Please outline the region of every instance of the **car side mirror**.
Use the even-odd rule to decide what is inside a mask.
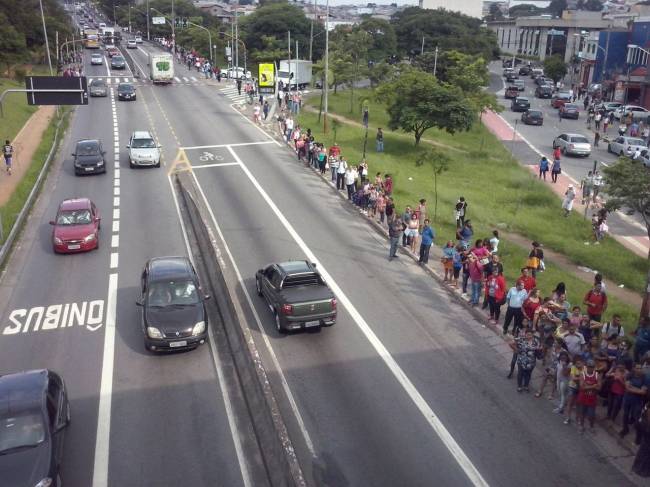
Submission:
[[[95,216],[95,222],[99,222],[101,221],[101,217],[97,216],[96,218]]]
[[[205,294],[203,298],[205,299],[203,300],[207,300],[211,299],[211,295],[209,294]]]
[[[129,145],[124,146],[128,149],[132,146]]]
[[[52,225],[54,225],[57,223],[53,220],[48,222],[50,223],[48,224]]]
[[[160,144],[158,144],[157,147],[158,149],[162,149],[162,145]]]
[[[74,157],[76,157],[76,153],[72,153],[70,154]]]
[[[314,262],[312,262],[312,265],[315,269],[317,266],[318,265]]]
[[[142,299],[139,299],[135,301],[136,306],[143,306],[143,302]]]
[[[102,150],[101,153],[103,155],[107,154],[106,153],[106,151]]]

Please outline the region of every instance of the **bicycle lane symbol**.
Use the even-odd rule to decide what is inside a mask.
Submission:
[[[211,152],[204,151],[200,157],[199,158],[200,162],[217,161],[223,161],[224,157],[220,155],[211,153]]]

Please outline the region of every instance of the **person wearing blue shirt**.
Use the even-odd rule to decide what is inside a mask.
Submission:
[[[424,219],[424,226],[422,230],[421,238],[421,242],[419,256],[419,264],[424,265],[428,263],[430,249],[433,242],[435,238],[435,234],[434,230],[430,227],[429,223],[430,223],[429,219]]]
[[[522,307],[524,302],[528,296],[528,292],[524,288],[523,282],[520,280],[516,282],[516,286],[510,289],[506,297],[506,301],[508,304],[503,327],[503,334],[506,335],[511,322],[514,317],[514,323],[513,336],[516,336],[522,325],[524,316],[523,314]]]

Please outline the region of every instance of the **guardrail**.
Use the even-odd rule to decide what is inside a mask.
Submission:
[[[2,269],[11,252],[11,250],[34,204],[58,146],[60,127],[67,115],[63,114],[59,119],[56,126],[54,138],[52,144],[45,161],[33,186],[16,220],[12,226],[9,234],[0,248],[0,269]]]

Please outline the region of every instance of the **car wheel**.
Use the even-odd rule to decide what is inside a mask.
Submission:
[[[612,153],[611,146],[611,144],[608,144],[607,148],[607,152],[610,153]]]
[[[161,167],[161,164],[160,159],[154,167],[159,168]]]
[[[132,160],[129,159],[129,164],[130,168],[133,168],[131,169],[135,168],[135,166],[132,161]]]
[[[280,333],[284,333],[285,331],[285,329],[282,324],[281,321],[280,317],[277,311],[276,310],[274,314],[275,316],[276,330]]]
[[[263,292],[262,294],[260,283],[258,278],[257,277],[255,281],[256,287],[256,291],[258,295],[259,296],[263,296]]]
[[[625,153],[624,154],[624,150],[621,150],[619,154],[619,157],[624,157]]]

